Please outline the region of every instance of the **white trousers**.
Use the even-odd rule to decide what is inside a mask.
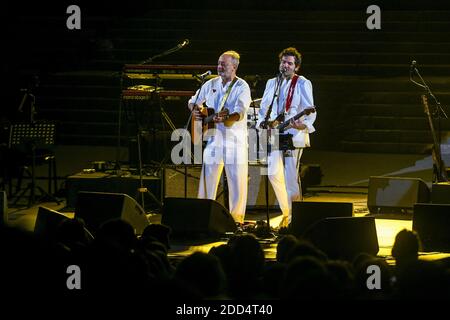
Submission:
[[[284,217],[289,217],[291,212],[291,202],[288,195],[286,184],[284,168],[282,151],[272,151],[268,156],[268,171],[267,173],[281,210]]]
[[[300,163],[301,157],[303,152],[303,148],[298,148],[292,151],[292,157],[285,157],[285,177],[287,190],[290,201],[299,201],[303,200],[301,189],[301,180],[299,175]]]
[[[224,161],[224,157],[222,155],[216,156],[216,163],[203,163],[199,186],[198,198],[216,200],[218,186],[224,166],[227,179],[229,198],[229,205],[230,213],[236,222],[243,223],[244,221],[247,200],[248,186],[248,156],[244,162],[237,163],[237,161]],[[210,152],[211,151],[206,146],[204,153],[204,160],[206,157],[205,153]],[[247,155],[246,147],[242,150],[237,150],[237,152],[243,152]]]
[[[298,201],[302,200],[301,183],[299,176],[300,161],[303,151],[300,147],[291,151],[292,156],[287,157],[283,157],[282,151],[272,151],[269,156],[268,159],[269,168],[268,169],[269,179],[271,183],[278,201],[281,210],[284,217],[288,217],[288,222],[291,223],[292,211],[292,201]]]

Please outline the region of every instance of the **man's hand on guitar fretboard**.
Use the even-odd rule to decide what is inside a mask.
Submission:
[[[197,109],[195,109],[191,112],[193,112],[193,115],[194,119],[200,121],[205,117],[203,113],[202,115],[202,112]]]
[[[219,123],[227,121],[229,117],[229,110],[227,109],[223,109],[223,110],[219,112],[214,115],[213,120],[215,123]]]
[[[190,105],[189,104],[189,108],[193,114],[194,115],[192,115],[195,120],[201,121],[205,116],[203,109],[205,109],[196,105],[192,105],[194,104]]]
[[[261,122],[260,127],[263,129],[271,129],[277,127],[280,123],[284,121],[284,114],[279,114],[276,118],[275,120],[263,121]]]
[[[306,129],[306,125],[299,119],[295,120],[293,118],[290,122],[289,126],[286,128],[293,128],[298,130],[302,130]]]

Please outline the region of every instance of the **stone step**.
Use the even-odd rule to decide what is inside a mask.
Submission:
[[[90,109],[72,109],[50,108],[52,109],[44,108],[40,108],[40,117],[52,121],[58,121],[62,123],[73,121],[84,123],[102,120],[102,121],[110,123],[116,123],[118,120],[118,110],[98,110],[94,108]]]
[[[39,87],[39,92],[41,96],[53,96],[56,92],[58,96],[69,97],[83,97],[88,98],[99,97],[112,99],[116,98],[117,99],[119,98],[121,93],[119,87],[115,87],[99,85],[78,85],[74,86],[62,85],[50,85],[44,84]]]
[[[145,19],[133,19],[128,21],[126,25],[109,29],[109,33],[115,37],[120,36],[135,38],[141,38],[155,34],[155,30],[162,31],[178,31],[181,25],[189,30],[198,30],[202,31],[203,21],[193,18],[156,17]],[[318,14],[316,19],[310,20],[301,17],[285,18],[281,20],[277,17],[276,22],[273,26],[272,30],[281,30],[290,29],[293,25],[297,26],[295,32],[318,32],[316,30],[338,32],[355,32],[368,31],[365,17],[360,15],[353,17],[343,16],[339,17],[334,20],[323,17]],[[382,28],[382,32],[403,32],[407,33],[418,32],[441,32],[449,27],[450,12],[448,12],[440,18],[443,20],[419,22],[420,17],[416,16],[408,20],[398,20],[398,17],[388,17],[394,13],[387,12],[383,15]],[[238,20],[234,19],[218,19],[208,21],[208,31],[223,32],[223,26],[227,24],[229,31],[240,31],[248,33],[259,33],[267,27],[267,19],[260,15],[256,15],[253,19]]]
[[[393,143],[397,143],[401,144],[406,143],[421,143],[430,144],[433,142],[431,132],[426,130],[408,130],[386,129],[368,129],[364,130],[360,129],[359,130],[355,130],[350,134],[346,136],[346,141],[361,142],[366,142],[371,143],[376,142]]]
[[[429,130],[429,125],[428,120],[425,115],[422,117],[404,117],[382,116],[360,116],[352,118],[353,128],[356,129],[386,129],[388,128],[394,130]],[[450,119],[441,119],[441,126],[442,130],[450,130]]]
[[[359,142],[347,141],[343,140],[340,144],[341,151],[348,152],[357,152],[380,153],[410,154],[431,154],[431,145],[422,143],[402,143],[374,142],[370,143],[366,142]]]
[[[60,93],[55,93],[55,95],[38,97],[39,104],[48,109],[57,108],[78,109],[82,110],[94,108],[98,110],[114,110],[119,108],[119,101],[118,97],[114,98],[95,97],[65,96],[60,95]]]
[[[422,105],[397,104],[352,104],[346,106],[346,112],[348,112],[349,116],[382,116],[405,117],[424,117],[425,115],[424,110]]]
[[[369,104],[376,103],[380,103],[384,104],[388,103],[395,104],[411,104],[416,105],[421,102],[421,95],[422,93],[418,88],[416,92],[405,92],[401,91],[397,92],[362,92],[359,97],[360,102],[369,103]],[[434,91],[435,96],[441,101],[441,104],[446,105],[450,100],[450,92],[446,91]]]

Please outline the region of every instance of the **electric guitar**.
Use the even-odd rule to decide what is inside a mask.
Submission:
[[[422,98],[422,102],[424,106],[424,110],[426,115],[427,115],[433,140],[432,156],[433,162],[434,172],[437,182],[447,182],[448,178],[445,166],[442,160],[440,146],[438,142],[434,128],[433,121],[430,113],[427,98],[423,93]]]
[[[260,127],[264,129],[275,128],[280,131],[282,131],[288,127],[292,121],[294,121],[305,115],[308,115],[312,113],[315,113],[316,111],[315,107],[311,106],[313,107],[308,107],[293,117],[283,122],[284,114],[282,113],[278,115],[276,119],[272,121],[262,122],[261,123]]]

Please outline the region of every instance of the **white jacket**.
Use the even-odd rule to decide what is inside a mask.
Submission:
[[[279,93],[279,95],[274,101],[271,114],[268,120],[274,120],[280,112],[285,112],[285,121],[293,117],[307,108],[314,106],[312,84],[309,80],[302,76],[299,77],[295,87],[290,108],[287,113],[283,110],[292,79],[289,80],[283,79]],[[310,147],[309,133],[313,133],[315,129],[313,125],[317,115],[317,110],[315,113],[311,113],[300,118],[307,128],[302,130],[291,128],[285,131],[285,132],[293,134],[293,145],[298,148]],[[267,81],[265,90],[261,101],[259,115],[257,124],[257,128],[259,128],[260,123],[264,120],[268,109],[273,99],[277,78],[272,78]]]

